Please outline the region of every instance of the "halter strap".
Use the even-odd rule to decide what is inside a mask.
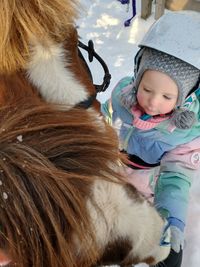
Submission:
[[[80,40],[78,43],[78,47],[79,47],[87,51],[88,52],[88,56],[89,62],[92,62],[94,57],[97,59],[103,68],[105,73],[103,79],[103,81],[101,85],[98,85],[94,84],[94,85],[96,89],[96,93],[103,92],[107,89],[110,83],[111,77],[111,75],[107,66],[103,59],[96,53],[94,49],[94,45],[92,40],[88,40],[88,45],[83,44]],[[79,48],[78,49],[79,57],[82,59],[87,69],[89,74],[92,81],[93,82],[92,74],[89,67],[82,54]]]
[[[86,100],[79,102],[76,106],[76,107],[81,108],[87,109],[92,106],[93,103],[96,98],[96,93],[94,94],[89,96]]]

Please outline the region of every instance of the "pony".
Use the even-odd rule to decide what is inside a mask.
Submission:
[[[63,0],[33,0],[29,1],[17,0],[2,0],[0,4],[0,10],[2,30],[0,34],[0,74],[4,74],[0,76],[1,92],[1,101],[6,103],[11,96],[15,101],[24,94],[25,98],[29,92],[33,90],[45,101],[52,103],[69,105],[74,106],[91,99],[93,107],[99,108],[98,102],[95,98],[96,94],[96,90],[92,83],[86,67],[82,59],[79,55],[78,46],[78,36],[75,23],[78,13],[78,1]],[[5,76],[9,83],[9,89],[4,87]],[[19,82],[23,88],[18,91],[15,86]]]
[[[64,112],[56,106],[40,103],[32,97],[21,100],[18,104],[5,106],[0,108],[0,224],[1,228],[0,237],[0,246],[2,250],[6,251],[14,266],[27,267],[33,266],[60,267],[66,266],[75,267],[88,267],[114,263],[123,266],[128,266],[143,261],[150,264],[154,264],[162,260],[168,255],[169,247],[161,247],[159,243],[164,223],[152,205],[131,186],[126,183],[117,171],[119,164],[118,141],[115,132],[100,119],[98,115],[79,108],[73,108]]]
[[[96,92],[83,61],[79,56],[77,47],[78,39],[75,22],[78,15],[79,6],[77,1],[63,0],[1,0],[0,5],[0,19],[2,27],[0,35],[0,173],[0,258],[11,260],[10,264],[22,267],[52,267],[77,266],[90,267],[106,264],[132,265],[142,261],[153,264],[164,259],[169,254],[169,247],[160,247],[159,242],[162,232],[164,222],[150,203],[146,200],[118,174],[118,167],[121,161],[118,151],[118,141],[113,129],[106,125],[98,111],[98,103],[94,98]],[[86,110],[79,107],[89,100],[90,104]]]

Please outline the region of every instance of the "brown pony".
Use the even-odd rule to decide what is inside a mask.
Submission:
[[[77,5],[78,1],[64,0],[2,0],[0,3],[0,20],[1,24],[0,43],[0,86],[1,94],[0,99],[2,103],[7,103],[9,98],[17,99],[27,95],[33,90],[42,97],[45,101],[58,104],[72,105],[76,105],[92,96],[96,94],[95,89],[92,83],[85,67],[80,57],[79,57],[77,48],[78,40],[75,24],[75,20],[77,17]],[[93,106],[98,107],[97,101],[94,101]],[[17,91],[16,84],[20,83],[20,87]],[[10,84],[5,87],[5,82]]]
[[[86,110],[76,108],[72,108],[96,93],[77,51],[77,34],[75,28],[75,21],[77,14],[77,1],[63,0],[0,0],[0,21],[1,25],[0,40],[0,194],[0,265],[5,257],[12,260],[11,265],[22,267],[87,267],[108,263],[127,265],[144,261],[153,265],[167,256],[170,249],[158,246],[164,223],[153,207],[132,188],[124,183],[117,173],[119,163],[118,144],[116,135],[110,127],[106,125],[99,114],[93,107]],[[93,106],[97,107],[97,101]]]

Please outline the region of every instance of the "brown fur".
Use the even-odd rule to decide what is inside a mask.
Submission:
[[[74,26],[74,21],[77,16],[77,1],[73,1],[67,0],[63,1],[57,0],[16,0],[0,0],[0,23],[1,27],[0,36],[0,73],[9,73],[20,69],[24,69],[30,54],[30,45],[36,40],[47,46],[51,42],[63,42],[68,36],[70,27]]]
[[[13,107],[5,107],[0,110],[0,177],[2,184],[0,188],[1,202],[0,215],[0,224],[3,230],[0,235],[1,247],[7,249],[11,258],[17,262],[17,266],[23,267],[32,266],[37,267],[46,266],[50,267],[77,266],[89,266],[88,262],[95,263],[98,253],[86,208],[86,199],[89,194],[90,186],[98,177],[109,180],[111,176],[119,177],[109,166],[109,162],[118,162],[117,140],[116,136],[110,128],[106,126],[106,135],[102,133],[95,121],[85,110],[73,109],[65,114],[48,105],[39,105],[30,99],[26,99],[25,104],[23,101]],[[87,252],[82,259],[77,257],[72,237],[75,233]],[[6,193],[8,197],[6,200],[2,196]],[[21,142],[17,139],[21,137]]]
[[[1,247],[9,252],[10,257],[15,260],[20,267],[27,266],[62,266],[66,264],[70,266],[88,266],[88,262],[95,262],[97,255],[97,251],[93,232],[91,228],[87,214],[85,197],[89,195],[88,191],[95,175],[108,180],[107,173],[114,174],[113,170],[108,167],[108,161],[118,159],[117,142],[116,136],[108,126],[104,125],[106,134],[102,134],[86,111],[74,110],[64,114],[45,104],[39,95],[37,88],[27,79],[26,68],[31,56],[32,48],[35,42],[40,42],[48,51],[48,46],[55,43],[61,43],[65,46],[68,65],[74,75],[88,90],[90,94],[94,94],[94,88],[77,52],[78,36],[73,22],[77,16],[77,1],[45,0],[1,0],[0,5],[0,20],[1,24],[0,43],[0,105],[4,107],[0,110],[1,126],[1,141],[2,149],[0,158],[2,187],[0,192],[8,194],[8,201],[1,203],[0,217],[3,228],[1,235]],[[71,238],[74,232],[85,247],[86,251],[90,250],[83,259],[77,257]],[[23,136],[23,143],[17,141],[17,136]],[[88,239],[92,240],[91,247],[87,247]],[[109,146],[107,152],[103,151],[105,146]],[[106,171],[103,175],[100,170]],[[110,140],[114,141],[110,145]]]
[[[40,43],[47,50],[50,45],[55,44],[63,44],[66,50],[65,58],[68,63],[68,69],[70,69],[76,79],[87,88],[89,95],[95,94],[95,89],[91,81],[83,63],[79,57],[77,48],[78,42],[77,32],[75,26],[75,20],[78,14],[78,1],[62,0],[33,0],[29,1],[19,0],[2,0],[0,3],[0,22],[1,26],[0,37],[0,101],[1,105],[4,97],[6,103],[11,96],[18,98],[22,94],[21,90],[24,90],[24,94],[29,94],[28,90],[35,90],[38,95],[38,89],[28,81],[26,71],[32,55],[32,47],[35,43]],[[99,109],[99,105],[97,101],[94,101],[94,106]],[[5,82],[9,82],[9,86],[5,86]],[[21,83],[22,88],[17,86]]]
[[[38,92],[37,91],[29,82],[26,78],[25,72],[21,71],[19,72],[14,73],[11,75],[0,75],[0,106],[8,105],[9,104],[14,103],[18,103],[19,100],[26,98],[30,98],[34,97],[34,101],[41,102],[42,102],[42,100],[39,96]]]

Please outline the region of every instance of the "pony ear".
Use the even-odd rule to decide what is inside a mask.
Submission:
[[[30,53],[29,48],[30,43],[36,40],[48,47],[49,41],[58,43],[64,41],[69,31],[69,26],[70,24],[74,25],[78,14],[76,1],[66,0],[33,0],[29,1],[19,0],[1,0],[0,3],[1,30],[0,35],[0,72],[5,73],[10,73],[20,69],[24,69]]]

